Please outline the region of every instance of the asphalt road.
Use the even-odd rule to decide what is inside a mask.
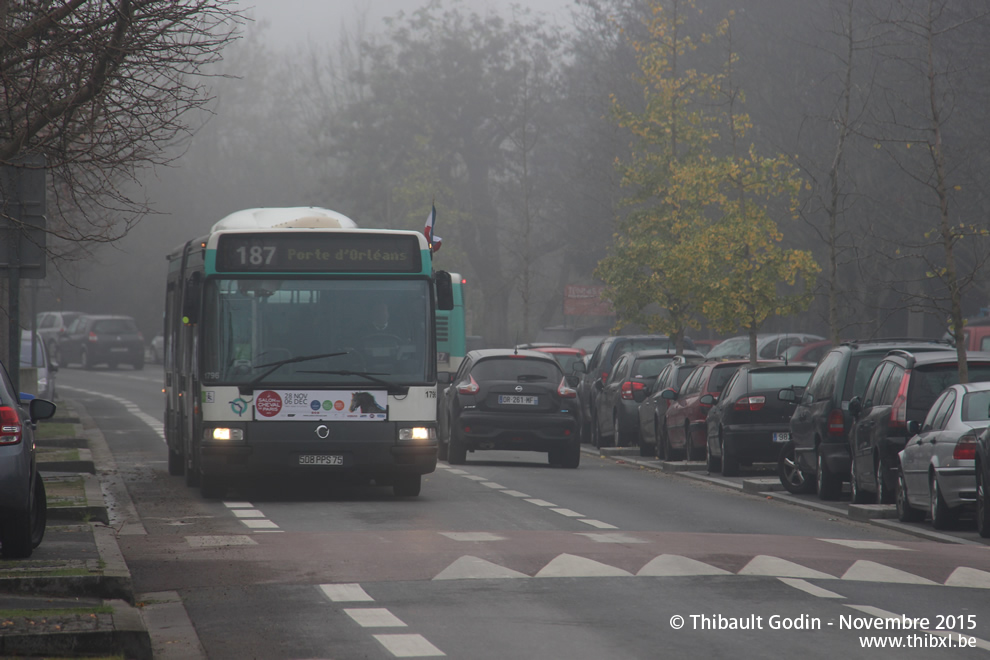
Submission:
[[[586,454],[579,470],[550,469],[543,454],[492,452],[469,454],[467,466],[441,468],[425,479],[420,498],[396,499],[388,488],[265,484],[231,493],[224,501],[204,500],[179,477],[168,477],[162,430],[161,369],[149,364],[144,371],[63,369],[59,373],[60,395],[80,401],[106,438],[117,464],[111,476],[112,518],[138,594],[148,603],[172,603],[167,615],[150,624],[157,658],[391,658],[400,657],[621,659],[626,658],[763,658],[798,653],[805,658],[865,657],[970,658],[990,655],[990,551],[987,545],[938,543],[770,499]],[[912,616],[911,630],[875,630],[876,624],[896,615]],[[863,650],[867,637],[914,648]]]

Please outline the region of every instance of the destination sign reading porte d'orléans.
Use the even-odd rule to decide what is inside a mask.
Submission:
[[[218,237],[216,268],[218,272],[383,272],[412,273],[421,271],[421,257],[418,239],[415,235],[401,234],[382,234],[299,232],[286,233],[228,234]]]

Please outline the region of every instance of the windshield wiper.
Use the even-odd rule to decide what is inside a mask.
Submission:
[[[266,371],[259,375],[247,383],[239,386],[240,394],[248,394],[259,383],[276,370],[284,365],[314,360],[318,359],[335,357],[349,354],[345,351],[342,352],[326,353],[295,357],[264,364],[253,366],[257,369],[271,367]]]
[[[385,388],[389,394],[405,395],[408,394],[409,387],[404,385],[399,385],[376,377],[379,376],[390,375],[382,372],[368,372],[345,370],[300,370],[300,373],[306,373],[330,375],[353,376],[358,376],[366,379]]]

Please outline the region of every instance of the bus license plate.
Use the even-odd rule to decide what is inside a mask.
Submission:
[[[538,405],[538,396],[508,395],[499,395],[498,400],[498,404],[519,405]]]
[[[343,455],[299,455],[299,465],[343,465]]]
[[[785,443],[790,441],[790,432],[785,432],[783,433],[773,433],[773,443]]]

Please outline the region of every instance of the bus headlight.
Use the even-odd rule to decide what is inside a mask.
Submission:
[[[411,427],[407,428],[400,428],[398,431],[398,439],[402,442],[411,442],[427,444],[436,442],[436,429],[432,427]]]
[[[244,440],[244,430],[239,428],[221,427],[204,428],[204,442],[209,443],[234,444],[243,444]]]

